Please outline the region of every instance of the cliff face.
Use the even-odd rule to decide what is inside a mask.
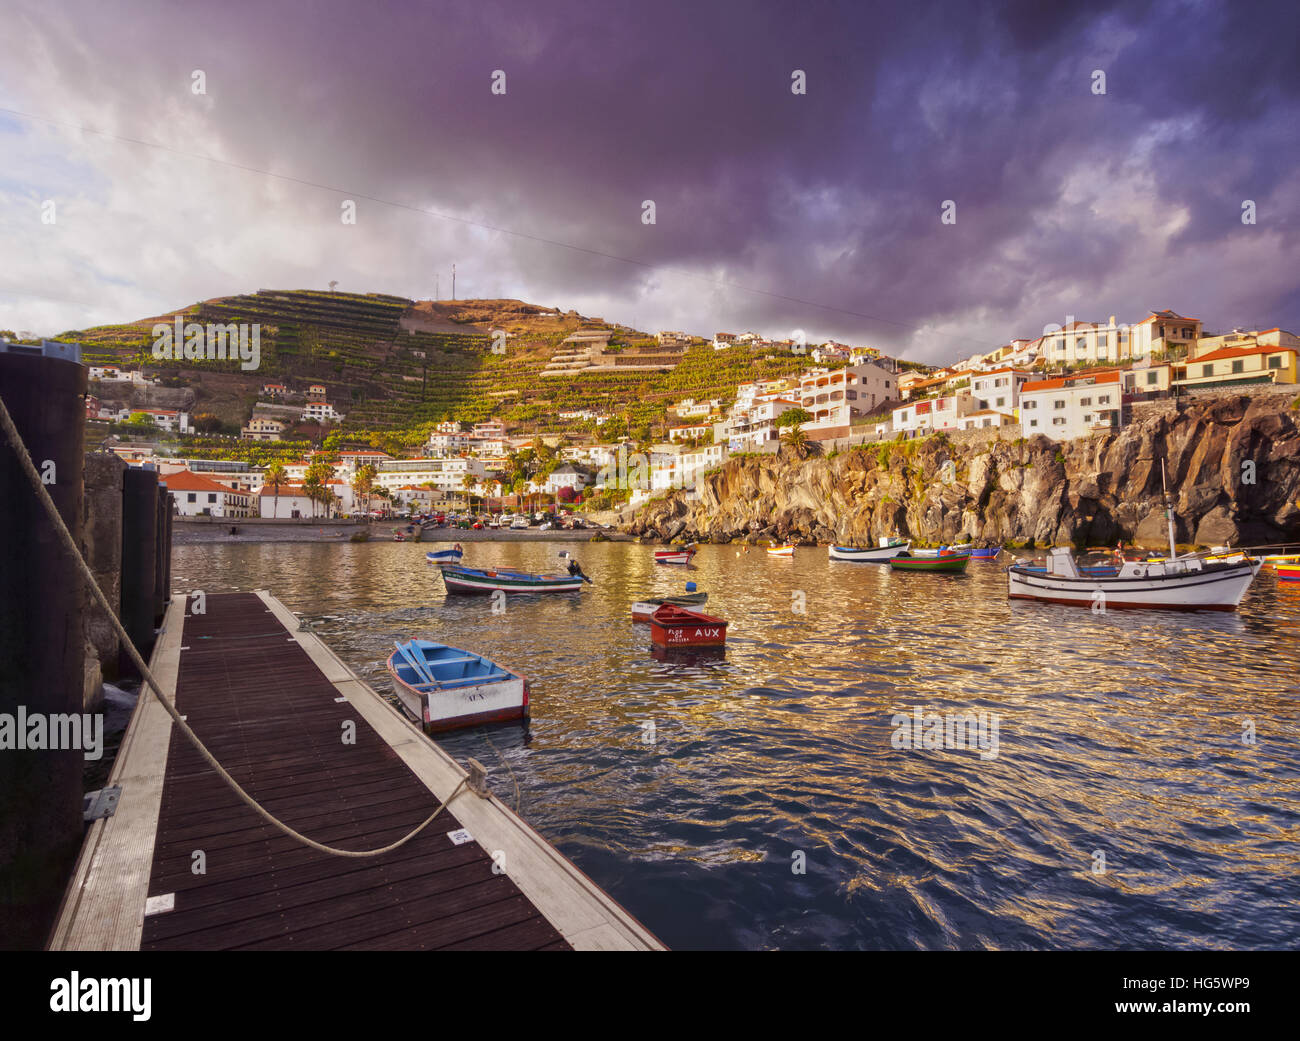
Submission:
[[[630,533],[660,539],[683,537],[716,542],[747,536],[867,545],[882,535],[899,534],[931,543],[969,539],[989,543],[1113,545],[1119,540],[1155,547],[1168,544],[1161,495],[1161,459],[1165,460],[1170,491],[1176,496],[1178,542],[1203,545],[1272,543],[1300,539],[1300,414],[1290,408],[1290,397],[1227,395],[1180,402],[1177,411],[1138,420],[1120,432],[1058,444],[1041,435],[1019,440],[965,441],[940,435],[915,441],[870,445],[826,457],[803,458],[785,446],[778,455],[740,457],[698,481],[694,500],[683,490],[647,504],[622,528]]]

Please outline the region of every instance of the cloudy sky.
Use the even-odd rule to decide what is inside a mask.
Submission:
[[[1300,333],[1300,144],[1300,7],[1292,2],[1131,2],[896,3],[620,3],[125,3],[0,0],[0,327],[46,333],[161,314],[196,300],[265,288],[327,288],[447,298],[455,262],[458,296],[515,297],[655,329],[755,331],[877,345],[922,361],[950,360],[1074,318],[1137,321],[1158,307],[1202,318],[1208,330],[1280,326]],[[344,200],[356,202],[356,224],[341,221]],[[955,203],[955,224],[941,220],[946,199]],[[1254,202],[1255,224],[1242,223],[1245,201]],[[654,200],[655,224],[644,223],[644,201]],[[801,69],[807,93],[791,90]]]

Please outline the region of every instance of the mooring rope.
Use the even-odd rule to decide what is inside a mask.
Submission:
[[[121,641],[148,688],[171,717],[174,723],[208,763],[245,804],[282,833],[316,850],[337,856],[359,858],[378,856],[392,851],[406,844],[432,823],[466,786],[468,777],[462,779],[447,799],[441,803],[428,818],[399,840],[380,848],[369,850],[345,850],[321,843],[302,834],[276,817],[263,807],[228,773],[187,724],[174,705],[167,700],[152,673],[135,647],[116,613],[112,608],[80,551],[40,476],[4,402],[0,396],[0,424],[62,543],[78,567],[88,587],[111,621]]]

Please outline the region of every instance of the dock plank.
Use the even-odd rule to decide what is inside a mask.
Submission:
[[[493,873],[491,855],[476,842],[454,845],[447,834],[463,827],[451,807],[406,846],[374,858],[340,858],[305,847],[265,823],[226,786],[177,729],[171,735],[152,863],[150,895],[174,894],[174,909],[145,918],[141,949],[330,949],[344,947],[435,949],[497,934],[512,950],[568,945],[508,876]],[[319,842],[355,849],[380,847],[407,833],[435,809],[438,800],[348,702],[271,610],[254,594],[209,594],[204,615],[185,615],[185,645],[180,655],[175,703],[217,759],[266,809]],[[194,875],[195,851],[202,851],[204,874]]]

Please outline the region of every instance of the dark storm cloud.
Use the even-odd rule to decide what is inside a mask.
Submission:
[[[64,80],[113,110],[113,131],[167,142],[174,98],[197,67],[209,75],[212,150],[234,161],[644,262],[649,268],[394,212],[379,225],[395,246],[445,236],[466,271],[511,259],[512,294],[558,303],[575,294],[608,301],[607,318],[677,314],[688,328],[811,328],[842,339],[903,345],[941,357],[1037,330],[1067,313],[1138,320],[1148,308],[1173,306],[1215,323],[1234,323],[1245,309],[1291,329],[1300,326],[1293,289],[1260,284],[1248,265],[1186,280],[1186,298],[1168,299],[1171,269],[1192,253],[1263,241],[1265,231],[1294,230],[1295,104],[1300,85],[1294,5],[1016,2],[1004,4],[707,3],[87,5],[74,15],[31,11],[32,26],[57,38],[48,51]],[[714,287],[709,278],[889,319],[897,326]],[[267,185],[248,174],[246,191],[320,200],[322,220],[336,220],[337,198],[305,187]],[[908,328],[961,327],[958,343],[909,343]],[[1257,198],[1265,228],[1240,225],[1240,202]],[[506,71],[508,95],[489,93],[492,70]],[[1090,93],[1092,69],[1107,72],[1107,96]],[[941,202],[957,202],[958,224],[939,224]],[[792,70],[807,72],[807,96],[790,93]],[[703,279],[687,289],[664,269],[692,271]],[[642,199],[656,201],[657,225],[640,223]],[[674,300],[656,299],[647,286],[669,281]],[[426,281],[375,287],[415,293]],[[1170,231],[1168,213],[1182,209],[1186,219]]]

